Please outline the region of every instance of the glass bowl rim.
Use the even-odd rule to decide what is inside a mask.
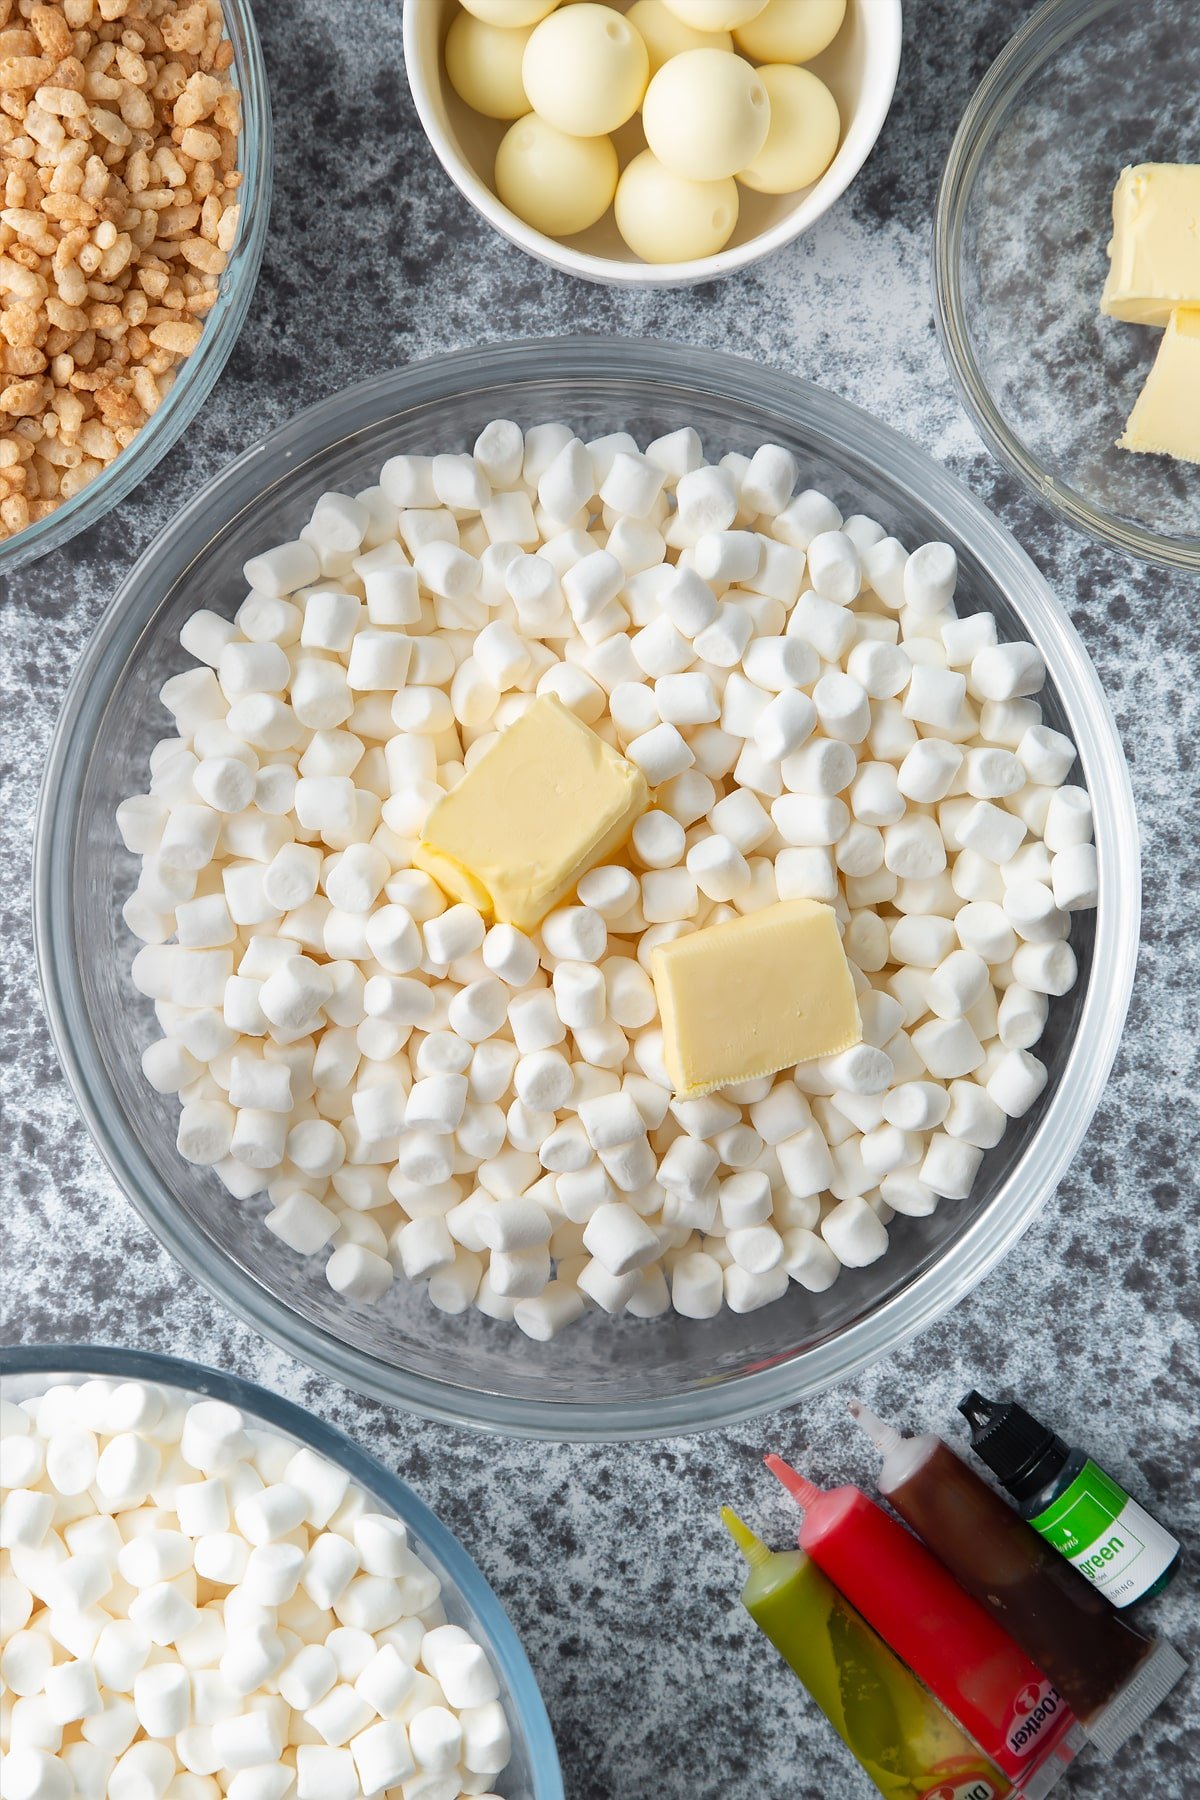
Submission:
[[[1122,0],[1044,0],[998,54],[971,99],[955,134],[940,183],[933,222],[932,281],[936,327],[945,362],[961,402],[990,451],[1042,504],[1078,530],[1132,558],[1166,569],[1200,571],[1200,535],[1173,539],[1141,525],[1120,521],[1057,479],[1026,447],[1011,429],[993,400],[973,351],[959,272],[966,209],[980,160],[989,147],[1009,103],[1065,44],[1100,16],[1115,9]]]
[[[536,1800],[565,1800],[561,1768],[546,1706],[516,1629],[490,1583],[461,1542],[402,1478],[341,1430],[288,1399],[244,1377],[202,1363],[153,1351],[106,1344],[41,1344],[0,1346],[0,1379],[26,1375],[80,1375],[146,1381],[196,1392],[253,1412],[256,1419],[301,1441],[345,1470],[351,1478],[375,1494],[423,1541],[451,1575],[456,1587],[488,1633],[488,1647],[505,1672],[528,1747]]]
[[[150,475],[193,422],[224,369],[244,328],[264,254],[273,186],[273,128],[269,83],[251,0],[221,0],[228,19],[234,19],[245,50],[245,77],[242,83],[242,205],[228,279],[222,278],[216,301],[196,350],[179,365],[166,399],[129,446],[77,494],[0,545],[0,574],[12,573],[63,546],[104,517]]]
[[[917,447],[855,405],[809,382],[732,355],[649,340],[582,337],[506,342],[436,357],[358,383],[300,412],[217,474],[142,552],[87,646],[67,691],[49,751],[37,811],[34,845],[34,941],[41,992],[55,1048],[90,1134],[114,1179],[159,1240],[192,1276],[271,1342],[349,1388],[455,1427],[557,1441],[644,1439],[715,1429],[803,1399],[891,1352],[965,1296],[1021,1236],[1062,1177],[1097,1107],[1119,1043],[1135,971],[1140,911],[1140,863],[1131,782],[1114,720],[1082,641],[1036,566],[978,497]],[[242,479],[276,480],[392,408],[546,376],[561,378],[601,378],[672,387],[787,416],[791,431],[830,432],[844,455],[858,454],[909,490],[987,566],[1048,659],[1053,680],[1075,707],[1072,725],[1081,757],[1086,749],[1103,857],[1094,965],[1076,1032],[1049,1106],[1033,1137],[990,1201],[934,1263],[865,1317],[796,1356],[664,1397],[578,1402],[516,1397],[412,1373],[352,1347],[306,1318],[220,1254],[163,1194],[153,1159],[129,1127],[95,1044],[74,955],[70,890],[78,793],[100,718],[148,614],[138,590],[162,571],[172,537],[201,522],[210,533],[242,511]]]

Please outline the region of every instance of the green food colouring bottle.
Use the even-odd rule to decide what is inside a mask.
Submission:
[[[991,1401],[972,1390],[957,1406],[971,1425],[971,1445],[1017,1503],[1019,1512],[1048,1542],[1102,1591],[1113,1606],[1123,1608],[1160,1592],[1174,1576],[1181,1559],[1181,1545],[1105,1471],[1080,1450],[1070,1446],[1016,1402]]]
[[[967,1735],[801,1549],[774,1552],[727,1507],[720,1516],[750,1568],[740,1599],[752,1618],[782,1655],[885,1800],[1003,1800],[1013,1792],[1011,1782]]]

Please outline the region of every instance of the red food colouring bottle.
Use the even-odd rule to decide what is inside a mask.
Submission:
[[[806,1513],[797,1539],[801,1547],[1026,1796],[1044,1793],[1065,1767],[1062,1741],[1077,1723],[1068,1705],[1036,1665],[909,1531],[853,1486],[822,1491],[773,1454],[765,1462]],[[1030,1779],[1043,1766],[1049,1780]]]

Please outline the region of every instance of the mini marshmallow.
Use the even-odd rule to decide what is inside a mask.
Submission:
[[[692,566],[705,582],[723,587],[750,581],[757,571],[762,557],[762,541],[752,531],[723,530],[703,534],[692,548]]]
[[[957,580],[958,566],[956,554],[950,545],[932,541],[917,548],[908,559],[903,572],[903,595],[905,604],[921,617],[931,617],[945,611],[953,599]]]
[[[819,674],[819,659],[814,649],[798,636],[771,637],[757,636],[747,646],[741,663],[747,678],[757,686],[775,694],[811,685]]]
[[[1048,1013],[1048,1001],[1045,993],[1033,991],[1014,981],[1006,988],[998,1009],[997,1026],[1001,1043],[1007,1049],[1021,1050],[1028,1049],[1039,1040],[1044,1030]]]
[[[914,745],[904,758],[897,772],[897,785],[904,796],[923,804],[931,804],[941,799],[949,792],[963,762],[963,753],[958,746],[935,738],[924,738]]]
[[[803,552],[795,547],[785,545],[772,537],[759,537],[760,561],[754,576],[747,584],[755,591],[745,602],[755,618],[757,627],[765,632],[767,619],[776,621],[776,630],[782,625],[783,615],[778,609],[760,606],[763,598],[777,600],[781,609],[791,606],[799,595],[805,572],[806,560]]]
[[[926,992],[930,1009],[943,1019],[962,1018],[989,989],[988,965],[972,951],[960,949],[952,952],[935,970],[928,980]]]
[[[760,754],[769,761],[781,761],[798,750],[812,734],[817,721],[817,709],[813,700],[801,693],[789,690],[779,693],[759,714],[753,729],[755,745]]]
[[[1035,694],[1045,685],[1046,671],[1044,660],[1032,644],[1024,643],[1006,643],[980,650],[971,663],[969,681],[970,691],[973,697],[981,700],[1001,702]]]
[[[851,649],[847,662],[847,673],[861,685],[871,699],[889,698],[901,693],[911,678],[911,660],[906,651],[898,646],[879,639],[863,639]]]
[[[661,723],[633,738],[626,746],[626,753],[629,759],[638,765],[651,788],[657,787],[692,765],[694,758],[693,752],[676,727],[665,723]]]
[[[635,822],[632,835],[633,848],[638,860],[648,867],[656,869],[670,868],[680,861],[685,851],[685,833],[679,823],[666,813],[652,808]]]
[[[747,608],[732,601],[723,601],[717,605],[713,619],[694,635],[694,648],[698,658],[721,669],[733,669],[741,659],[746,650],[753,632],[753,618]]]
[[[1069,924],[1068,916],[1058,908],[1052,889],[1041,881],[1031,880],[1014,883],[1005,890],[1003,910],[1015,932],[1023,941],[1031,943],[1049,943],[1065,937]]]
[[[851,1196],[841,1200],[821,1222],[820,1231],[825,1243],[843,1266],[855,1268],[869,1265],[883,1255],[888,1245],[887,1231],[870,1206],[860,1196]]]
[[[1089,843],[1081,843],[1064,847],[1053,856],[1051,866],[1052,889],[1056,905],[1065,912],[1094,907],[1098,899],[1098,860],[1095,846]]]
[[[686,866],[701,892],[712,900],[727,901],[744,892],[750,885],[751,877],[747,862],[736,846],[718,834],[713,834],[694,845],[687,855]]]
[[[1085,789],[1071,786],[1057,788],[1050,800],[1043,836],[1047,849],[1055,854],[1091,842],[1093,830],[1091,801]]]
[[[641,900],[643,914],[648,924],[670,923],[688,919],[694,916],[698,909],[698,897],[695,877],[685,869],[672,868],[648,871],[641,879]]]
[[[947,731],[954,731],[967,693],[967,680],[960,672],[924,664],[916,664],[903,703],[903,714],[907,719]]]
[[[856,820],[863,824],[878,827],[895,824],[903,818],[905,811],[904,797],[899,788],[896,770],[890,764],[881,762],[862,762],[850,790],[850,805]]]
[[[986,1084],[988,1095],[1008,1118],[1022,1117],[1034,1104],[1046,1086],[1049,1072],[1038,1059],[1022,1048],[1012,1048],[1002,1057],[990,1075]]]
[[[637,899],[638,889],[636,877],[628,870],[617,865],[610,864],[599,866],[587,872],[578,883],[577,893],[580,903],[598,913],[607,921],[618,918],[627,913]]]
[[[849,812],[844,802],[836,797],[822,797],[803,794],[785,794],[771,804],[771,816],[777,831],[786,843],[797,845],[828,845],[836,842],[849,826]]]
[[[855,629],[853,617],[846,608],[809,590],[801,595],[792,610],[787,625],[788,638],[801,640],[811,655],[816,655],[828,663],[837,663],[846,655],[854,641]]]
[[[413,1773],[415,1765],[408,1732],[400,1719],[384,1719],[365,1727],[351,1738],[349,1747],[353,1756],[358,1785],[356,1791],[366,1795],[376,1795],[401,1784],[408,1785],[406,1778]]]
[[[807,561],[809,575],[817,595],[844,607],[855,599],[861,587],[862,569],[858,550],[853,541],[839,529],[819,532],[807,545]]]
[[[950,1104],[946,1110],[945,1127],[947,1138],[959,1138],[980,1150],[991,1150],[1004,1135],[1005,1115],[979,1082],[950,1082]]]
[[[797,464],[791,452],[779,445],[767,444],[759,447],[751,458],[741,480],[741,502],[746,510],[755,513],[776,515],[782,512],[790,500],[797,476]]]
[[[567,906],[553,909],[542,921],[541,934],[544,945],[551,956],[581,963],[598,963],[603,956],[607,945],[607,927],[602,916],[585,906]]]
[[[1011,966],[1014,981],[1035,993],[1062,996],[1073,986],[1077,975],[1077,961],[1069,944],[1064,939],[1038,943],[1022,943],[1013,955]]]
[[[835,1056],[822,1059],[819,1066],[823,1078],[831,1082],[835,1087],[855,1094],[870,1095],[884,1092],[891,1081],[894,1067],[885,1052],[866,1043],[862,1043]]]
[[[936,1194],[953,1199],[966,1199],[969,1195],[984,1154],[983,1149],[936,1131],[931,1138],[919,1172],[919,1180]]]
[[[581,627],[602,617],[609,605],[619,593],[624,582],[624,571],[615,556],[606,550],[595,550],[567,569],[561,580],[562,592],[576,625]]]
[[[948,1079],[969,1074],[983,1061],[983,1050],[975,1033],[965,1017],[952,1020],[934,1019],[916,1028],[911,1035],[912,1045],[931,1075],[938,1079]]]
[[[834,670],[822,675],[813,690],[813,700],[816,707],[822,731],[829,737],[852,745],[863,741],[870,724],[870,701],[860,685],[847,675]]]
[[[904,879],[927,880],[939,874],[946,866],[945,844],[934,820],[918,815],[909,815],[899,822],[884,828],[884,864],[894,874]]]
[[[1057,787],[1063,783],[1076,762],[1075,746],[1066,736],[1040,724],[1033,724],[1023,733],[1016,746],[1016,754],[1029,781],[1042,786]]]
[[[1025,774],[1017,757],[1008,751],[992,747],[984,749],[971,749],[966,752],[964,777],[968,794],[978,798],[1001,798],[1017,792],[1025,783]]]
[[[553,1005],[562,1024],[576,1031],[601,1025],[605,1015],[607,1001],[604,975],[594,964],[569,960],[557,964],[552,979]]]
[[[345,1243],[334,1251],[326,1265],[326,1279],[336,1291],[355,1301],[368,1302],[379,1299],[391,1284],[393,1273],[390,1265],[382,1256],[357,1244]]]

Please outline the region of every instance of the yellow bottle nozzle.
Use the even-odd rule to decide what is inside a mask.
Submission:
[[[752,1568],[762,1565],[772,1554],[768,1545],[751,1530],[727,1505],[719,1511],[722,1522],[747,1562]]]

